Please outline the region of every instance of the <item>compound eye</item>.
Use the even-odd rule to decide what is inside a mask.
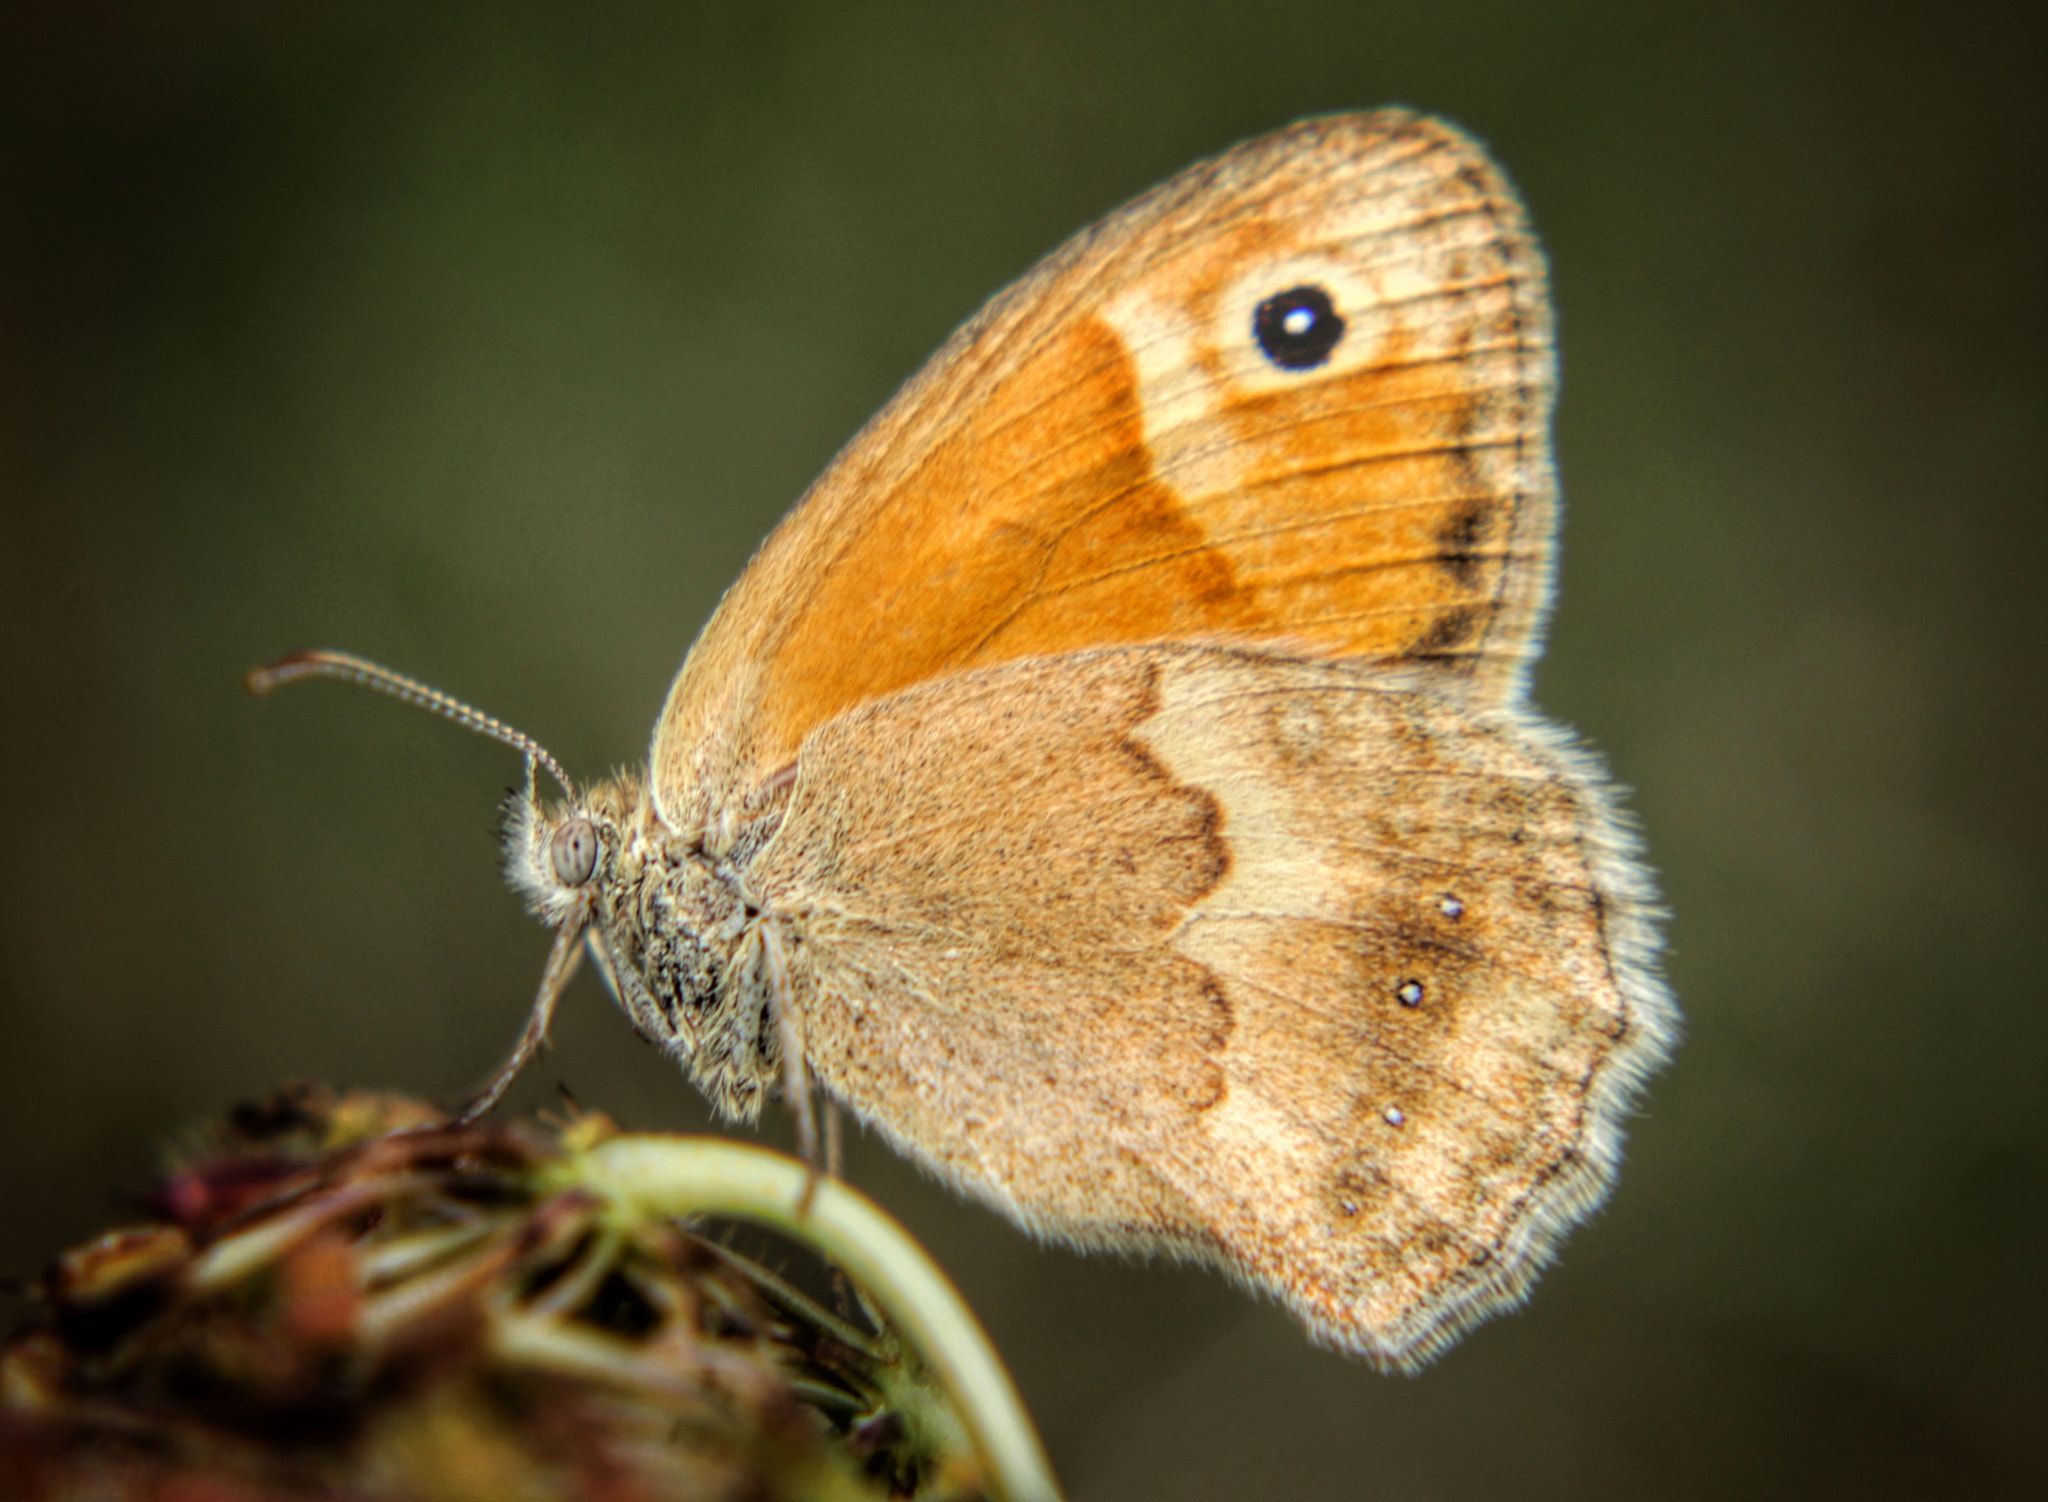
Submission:
[[[566,887],[579,887],[589,880],[594,870],[597,854],[597,835],[590,820],[575,816],[554,831],[550,841],[550,859],[555,876]]]

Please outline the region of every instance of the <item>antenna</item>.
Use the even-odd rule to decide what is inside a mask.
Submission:
[[[523,752],[530,762],[543,766],[566,793],[574,797],[574,790],[561,766],[537,741],[501,721],[415,679],[351,654],[322,650],[294,653],[248,672],[244,681],[247,691],[260,697],[288,684],[312,678],[324,678],[353,683],[423,709]]]

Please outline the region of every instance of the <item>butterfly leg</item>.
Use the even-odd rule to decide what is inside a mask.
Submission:
[[[759,926],[763,970],[780,1045],[784,1097],[793,1117],[799,1155],[810,1171],[798,1208],[799,1216],[807,1212],[819,1178],[832,1170],[821,1158],[818,1128],[806,1061],[803,1034],[793,1006],[787,958],[779,932],[770,921]]]
[[[831,1095],[821,1092],[819,1097],[822,1122],[824,1169],[826,1176],[833,1178],[843,1178],[843,1119],[838,1103]]]
[[[525,1030],[512,1052],[483,1090],[464,1107],[457,1120],[462,1123],[471,1122],[492,1110],[545,1042],[559,996],[577,970],[585,952],[586,927],[581,921],[563,925],[550,953]]]

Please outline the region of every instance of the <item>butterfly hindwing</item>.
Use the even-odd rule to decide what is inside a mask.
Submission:
[[[1476,716],[1401,672],[1226,649],[1169,647],[1068,654],[933,680],[850,713],[812,737],[780,832],[755,869],[759,892],[804,940],[796,1002],[813,1071],[911,1156],[1040,1233],[1079,1243],[1165,1251],[1224,1264],[1287,1301],[1325,1340],[1393,1365],[1417,1360],[1487,1311],[1518,1298],[1556,1239],[1603,1195],[1615,1167],[1624,1099],[1669,1044],[1670,1008],[1648,967],[1647,886],[1589,768],[1554,729],[1512,708]]]

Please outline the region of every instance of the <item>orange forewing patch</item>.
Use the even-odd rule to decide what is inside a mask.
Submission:
[[[757,710],[776,752],[790,752],[812,726],[860,703],[941,673],[1079,646],[1232,631],[1256,633],[1271,623],[1176,495],[1151,472],[1132,369],[1113,331],[1085,319],[1073,325],[989,394],[974,421],[954,429],[919,466],[903,502],[882,508],[797,610]],[[1085,581],[1107,578],[1112,587],[1090,589]]]

